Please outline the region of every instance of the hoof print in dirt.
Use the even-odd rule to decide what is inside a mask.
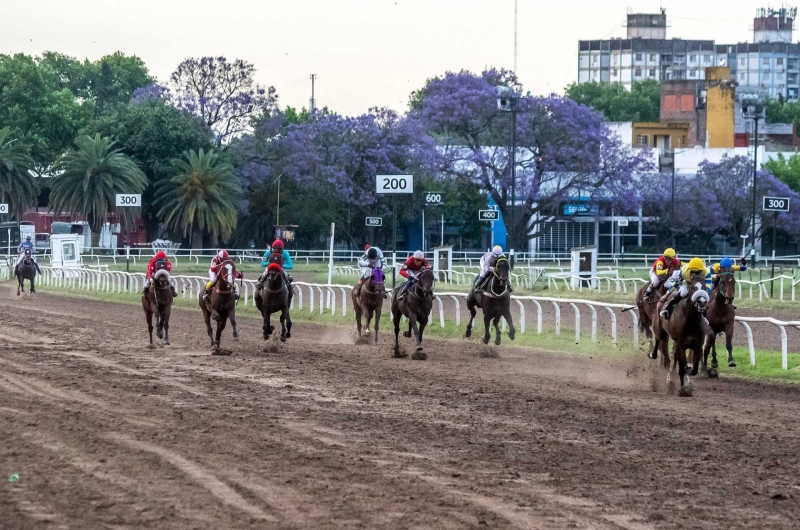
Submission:
[[[707,370],[707,375],[709,379],[714,379],[718,378],[719,374],[717,369],[713,368],[711,368]]]
[[[491,347],[484,347],[479,350],[478,356],[481,358],[499,358],[499,352],[497,348]]]
[[[408,355],[403,349],[399,347],[395,347],[394,349],[393,347],[393,358],[406,358],[409,356]]]
[[[232,351],[230,350],[225,350],[221,349],[219,350],[212,350],[211,354],[215,356],[228,356],[232,355]]]
[[[420,350],[416,350],[412,356],[413,361],[414,360],[427,360],[428,358],[427,354],[424,351]]]
[[[688,385],[681,387],[678,393],[680,397],[692,397],[693,395],[693,387],[689,385]]]

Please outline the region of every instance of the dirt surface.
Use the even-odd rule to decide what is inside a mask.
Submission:
[[[800,386],[735,379],[693,380],[695,397],[681,398],[665,387],[663,372],[644,358],[630,363],[564,355],[509,347],[487,348],[473,342],[427,342],[428,361],[392,359],[386,333],[378,346],[355,344],[350,329],[296,323],[290,342],[263,344],[258,320],[240,317],[238,342],[225,330],[222,347],[233,351],[231,357],[211,357],[199,311],[175,311],[171,328],[172,346],[147,349],[141,308],[43,294],[17,299],[5,285],[0,291],[0,473],[0,528],[372,528],[590,528],[613,529],[684,528],[796,528],[800,515],[800,463],[797,450]],[[13,473],[20,474],[17,483],[6,480]]]

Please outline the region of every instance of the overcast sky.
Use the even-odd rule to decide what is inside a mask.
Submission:
[[[183,58],[216,55],[244,59],[255,64],[259,83],[277,87],[281,105],[307,106],[311,91],[309,73],[317,74],[317,106],[327,106],[342,114],[361,114],[376,105],[405,110],[409,93],[423,84],[426,78],[452,70],[468,69],[477,72],[485,66],[513,68],[514,0],[139,0],[134,2],[113,0],[6,0],[3,4],[3,23],[0,32],[0,53],[24,53],[38,55],[46,49],[93,60],[118,50],[141,57],[156,77],[164,81]],[[668,37],[715,39],[719,44],[753,40],[750,29],[756,9],[767,3],[737,0],[518,0],[518,75],[531,93],[561,92],[577,75],[577,40],[625,36],[624,22],[628,7],[637,12],[657,12],[660,5],[667,9]]]

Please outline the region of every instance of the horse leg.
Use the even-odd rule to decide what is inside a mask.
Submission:
[[[272,327],[270,323],[270,314],[268,311],[263,313],[263,327],[262,325],[263,332],[263,336],[264,340],[268,340],[272,332]]]
[[[395,341],[393,356],[395,358],[402,358],[408,355],[401,351],[399,345],[399,333],[400,327],[401,313],[394,300],[391,307],[392,319],[394,327]]]
[[[483,342],[484,344],[488,344],[489,341],[491,337],[490,334],[491,318],[484,309],[484,316],[485,332]]]
[[[226,326],[228,318],[221,315],[220,314],[220,318],[217,322],[217,327],[215,337],[215,344],[216,350],[219,354],[220,351],[221,335]]]
[[[157,304],[154,304],[154,312],[156,319],[156,334],[159,339],[163,339],[163,325],[160,312]]]
[[[153,331],[152,316],[153,316],[152,312],[146,310],[145,315],[146,313],[146,318],[149,335],[150,343],[151,347],[153,343]]]
[[[699,373],[699,369],[701,360],[702,346],[694,346],[692,349],[692,354],[693,362],[692,367],[691,376],[695,376]]]
[[[17,275],[18,279],[18,283],[17,296],[21,296],[21,291],[24,292],[24,281],[20,273]]]
[[[360,339],[362,335],[362,325],[361,321],[362,313],[360,306],[354,304],[355,317],[358,335]]]
[[[373,308],[368,306],[366,310],[365,325],[364,332],[365,336],[370,334],[370,327],[374,314],[374,310]]]
[[[375,309],[374,324],[374,343],[377,344],[378,340],[379,323],[381,314],[381,308],[379,307]]]
[[[713,350],[712,359],[712,367],[716,369],[716,354],[714,346],[715,339],[715,335],[710,335],[706,337],[703,349],[702,360],[702,369],[704,372],[708,372],[708,356]]]
[[[282,311],[279,317],[279,320],[281,324],[281,334],[280,341],[285,343],[286,339],[286,332],[285,317],[285,313]]]
[[[409,338],[412,336],[412,322],[410,318],[409,319],[408,326],[408,330],[404,332],[403,333],[404,337]]]
[[[475,304],[470,302],[468,298],[467,305],[468,309],[470,313],[470,319],[467,325],[465,335],[467,338],[471,336],[473,323],[474,319],[476,315]]]
[[[211,326],[210,314],[206,308],[203,308],[203,313],[204,319],[207,329],[207,333],[211,342],[212,348],[213,348],[215,344],[213,336],[213,330]]]
[[[34,283],[35,275],[35,271],[33,275],[30,279],[30,293],[33,294],[36,292],[35,289],[35,281]]]
[[[509,326],[509,330],[508,334],[510,339],[513,340],[515,339],[515,328],[513,324],[513,319],[511,314],[510,307],[505,309],[503,316]]]
[[[168,345],[170,344],[168,332],[169,330],[169,323],[171,312],[171,305],[167,305],[164,310],[164,312],[161,319],[163,324],[164,330],[164,344]]]
[[[493,318],[493,325],[495,329],[495,345],[500,345],[501,343],[501,332],[500,328],[499,323],[501,317],[500,316]]]
[[[286,339],[291,338],[291,334],[292,322],[290,316],[290,307],[288,301],[284,311],[285,311],[286,319],[285,317],[286,323]]]
[[[732,353],[732,343],[734,328],[734,324],[731,320],[726,326],[725,330],[726,340],[726,348],[728,355],[728,367],[736,367],[736,363],[734,360]]]

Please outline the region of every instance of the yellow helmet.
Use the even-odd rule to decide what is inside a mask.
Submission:
[[[675,258],[676,254],[675,250],[672,248],[668,248],[664,251],[663,255],[666,257],[671,258]]]
[[[705,269],[705,265],[704,260],[698,257],[690,259],[688,266],[689,270],[697,271],[701,271]]]

